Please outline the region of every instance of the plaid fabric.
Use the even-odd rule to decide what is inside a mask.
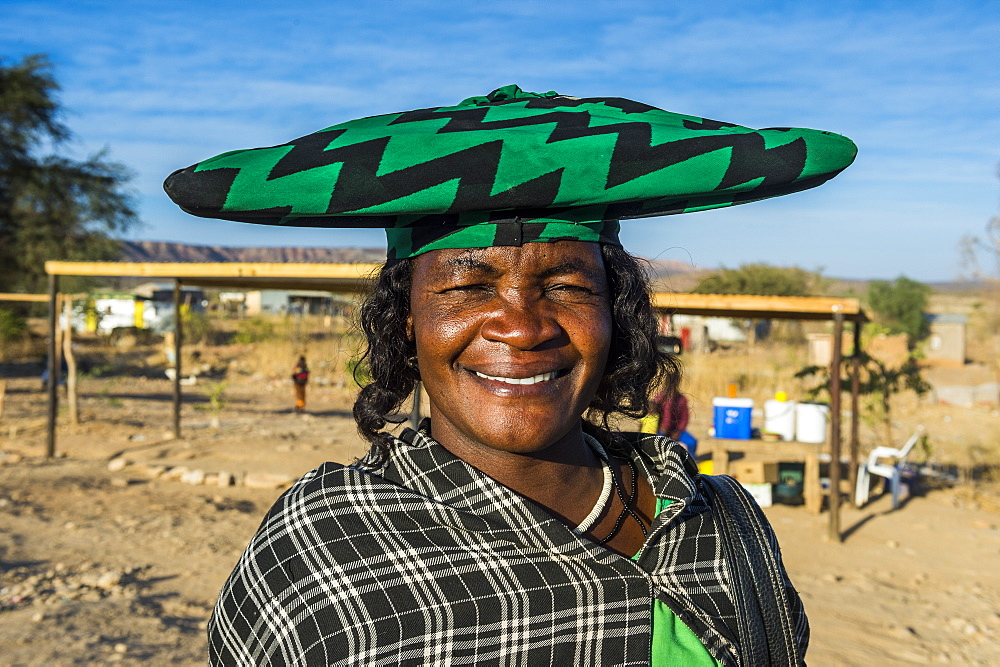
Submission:
[[[674,501],[656,519],[639,559],[635,562],[578,536],[542,509],[453,456],[423,430],[404,432],[388,461],[374,468],[327,463],[306,475],[275,503],[225,585],[209,625],[210,661],[215,664],[393,665],[397,664],[584,665],[646,665],[650,661],[652,596],[661,599],[689,626],[722,664],[739,665],[732,587],[711,512],[699,490],[697,469],[682,446],[655,435],[623,434],[635,460],[652,479],[656,496]],[[798,597],[789,586],[802,654],[809,634]]]

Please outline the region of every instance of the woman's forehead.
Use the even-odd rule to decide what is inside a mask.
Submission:
[[[502,246],[485,248],[445,249],[431,251],[415,258],[415,275],[448,274],[459,272],[504,273],[514,270],[537,272],[561,271],[566,272],[577,271],[604,274],[604,266],[600,245],[594,242],[572,241],[561,241],[549,243],[530,243],[519,246]]]

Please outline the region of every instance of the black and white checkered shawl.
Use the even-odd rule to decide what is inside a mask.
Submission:
[[[425,433],[406,430],[388,460],[379,466],[325,464],[303,476],[271,509],[225,585],[208,628],[211,664],[407,665],[648,665],[651,647],[651,599],[662,599],[724,665],[740,664],[735,594],[712,513],[698,482],[697,468],[681,446],[657,435],[622,434],[634,446],[633,459],[648,472],[656,495],[673,501],[655,521],[637,562],[581,537],[533,503],[455,457]],[[792,609],[792,628],[802,660],[809,637],[803,607],[781,568]]]

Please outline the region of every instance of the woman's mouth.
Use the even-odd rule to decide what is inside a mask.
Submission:
[[[520,378],[514,378],[498,376],[493,376],[482,373],[478,371],[473,371],[474,374],[484,379],[501,382],[513,385],[531,385],[556,379],[561,374],[557,371],[553,371],[539,374],[530,377]]]

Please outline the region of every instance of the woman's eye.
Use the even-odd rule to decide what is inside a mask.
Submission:
[[[554,292],[558,291],[575,292],[586,294],[591,294],[592,290],[586,286],[570,284],[558,284],[547,287],[547,291]]]
[[[459,285],[446,288],[441,291],[445,293],[450,292],[474,292],[485,291],[489,289],[489,286],[484,284],[469,284],[467,285]]]

